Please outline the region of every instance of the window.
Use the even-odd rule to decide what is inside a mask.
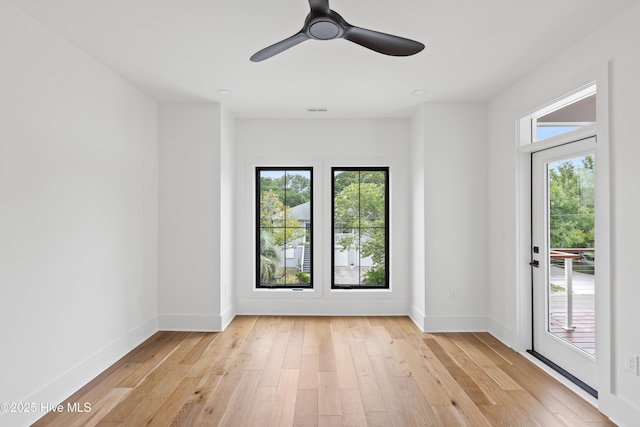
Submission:
[[[534,140],[539,141],[564,133],[575,130],[596,122],[596,95],[595,93],[584,98],[535,118],[535,131]]]
[[[388,201],[389,175],[387,166],[373,168],[332,168],[332,228],[333,232],[332,247],[332,289],[358,289],[389,288],[389,267],[388,263],[389,245],[389,208]]]
[[[596,122],[596,84],[591,84],[564,97],[560,100],[551,103],[532,114],[520,119],[521,135],[521,143],[526,144],[537,142],[592,125]]]
[[[256,220],[256,288],[313,288],[313,232],[312,168],[308,167],[257,167],[256,172],[257,205]]]

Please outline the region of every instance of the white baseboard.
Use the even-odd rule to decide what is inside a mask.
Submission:
[[[159,315],[159,330],[168,331],[210,332],[221,332],[226,327],[233,317],[229,314],[225,313],[226,317],[215,315],[203,314],[199,315],[183,314],[163,314]]]
[[[488,319],[483,316],[424,316],[424,332],[486,332],[488,325]]]
[[[413,305],[410,310],[409,316],[411,319],[422,332],[425,332],[425,316],[423,312]]]
[[[236,315],[235,310],[233,310],[231,306],[228,309],[223,312],[221,318],[221,322],[222,330],[225,330],[227,327],[235,317]]]
[[[52,405],[58,405],[128,353],[158,331],[158,317],[153,317],[115,340],[88,358],[62,374],[53,381],[22,400],[22,402],[34,402],[37,407],[35,412],[10,413],[0,413],[0,426],[23,426],[32,424],[48,412],[46,408]],[[85,403],[91,404],[96,402],[73,402],[78,404],[81,409]]]
[[[412,306],[410,310],[409,316],[422,332],[488,332],[488,327],[489,319],[483,316],[425,316],[417,307]]]
[[[622,426],[631,426],[638,425],[638,421],[640,418],[640,408],[627,400],[612,394],[599,392],[598,407],[600,411],[611,419],[616,424]]]
[[[508,346],[513,348],[514,347],[511,342],[510,344],[508,339],[509,335],[507,334],[512,331],[505,327],[503,323],[499,322],[490,316],[488,319],[488,332],[503,343]]]

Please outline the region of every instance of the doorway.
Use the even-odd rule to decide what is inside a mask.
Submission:
[[[595,194],[596,152],[596,136],[586,138],[531,153],[531,242],[533,339],[531,353],[558,370],[592,395],[597,398],[598,370],[596,355],[597,338],[596,331],[596,299],[597,295],[596,268],[595,216],[597,207]]]

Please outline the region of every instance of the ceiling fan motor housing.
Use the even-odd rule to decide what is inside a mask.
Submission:
[[[328,40],[341,37],[349,26],[342,17],[331,9],[327,14],[315,11],[311,11],[305,21],[303,31],[312,38],[320,40]]]

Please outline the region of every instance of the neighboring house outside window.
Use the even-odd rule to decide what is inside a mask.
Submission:
[[[256,288],[313,288],[313,263],[312,214],[313,210],[312,189],[312,167],[256,167],[256,207],[257,205],[256,220]]]

